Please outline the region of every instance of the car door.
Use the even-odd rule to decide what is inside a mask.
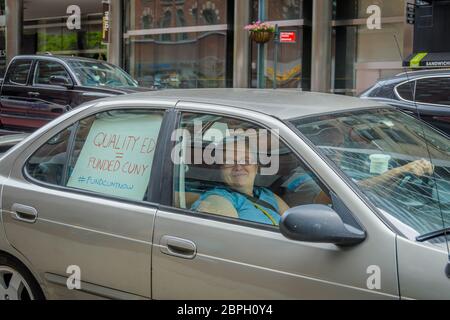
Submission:
[[[72,95],[71,88],[73,85],[73,81],[66,69],[62,64],[56,61],[39,59],[35,64],[32,85],[32,89],[29,93],[33,95],[33,102],[32,106],[29,110],[29,117],[35,122],[37,126],[41,126],[57,117],[63,113],[70,109]],[[67,85],[60,84],[60,85],[54,83],[53,78],[56,77],[67,79]]]
[[[27,258],[45,282],[49,298],[127,298],[138,299],[151,297],[151,245],[154,219],[157,207],[148,195],[151,191],[149,183],[157,165],[153,160],[156,150],[159,133],[165,112],[160,109],[117,109],[111,110],[98,110],[66,128],[50,131],[18,158],[9,179],[3,188],[2,196],[3,222],[8,241]],[[81,280],[81,286],[74,288],[66,285],[68,280]]]
[[[251,112],[234,110],[232,116],[224,117],[224,112],[211,112],[219,107],[186,103],[179,107],[203,112],[182,113],[179,129],[166,153],[166,164],[175,163],[172,170],[166,171],[164,204],[157,212],[153,245],[152,290],[154,299],[335,299],[398,298],[395,252],[395,235],[387,229],[351,190],[344,186],[335,173],[303,142],[279,122],[272,118]],[[271,149],[272,154],[280,154],[280,160],[277,173],[264,176],[260,174],[255,180],[258,185],[272,188],[291,206],[332,201],[334,207],[351,220],[359,228],[366,230],[367,238],[362,244],[350,247],[340,247],[333,244],[316,244],[289,240],[282,235],[277,226],[246,220],[219,215],[193,210],[201,197],[210,188],[214,188],[224,175],[201,160],[190,161],[191,157],[176,158],[177,154],[192,154],[219,136],[240,128],[246,130],[252,128],[258,130],[276,128],[283,137],[278,151]],[[194,138],[194,148],[191,153],[179,146],[179,138],[185,139],[185,132]],[[193,129],[194,123],[201,126]],[[316,173],[323,175],[325,182]],[[276,147],[272,139],[270,145]],[[231,113],[233,108],[226,108]]]
[[[33,61],[32,59],[16,59],[11,62],[6,73],[6,77],[2,86],[2,90],[0,98],[0,110],[1,124],[5,126],[14,127],[25,127],[29,128],[33,126],[28,116],[28,112],[32,105],[32,101],[33,97],[29,95],[30,90],[29,83],[29,76],[31,72]]]

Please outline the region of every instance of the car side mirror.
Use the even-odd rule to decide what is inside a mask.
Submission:
[[[305,242],[318,243],[330,243],[341,246],[349,246],[356,245],[364,241],[366,237],[365,231],[360,230],[343,222],[340,216],[330,207],[323,205],[306,205],[292,208],[283,215],[280,225],[281,233],[288,239]]]
[[[58,76],[51,76],[49,82],[50,80],[50,84],[55,85],[63,86],[68,87],[73,87],[72,82],[68,77],[64,76],[56,75]]]

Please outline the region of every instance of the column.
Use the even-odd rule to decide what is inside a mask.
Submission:
[[[7,63],[15,56],[21,54],[22,27],[23,19],[23,0],[6,0],[6,39],[6,57]]]
[[[247,88],[249,85],[249,38],[248,33],[244,29],[245,25],[250,24],[250,4],[251,0],[239,0],[234,2],[235,4],[234,14],[235,18],[234,27],[234,52],[233,59],[234,63],[233,68],[233,87],[238,88]]]
[[[312,32],[312,50],[311,73],[311,91],[330,93],[331,85],[331,49],[332,31],[331,27],[332,15],[332,0],[313,0],[313,7]]]
[[[109,0],[110,2],[110,37],[110,42],[108,46],[108,62],[118,66],[122,65],[122,43],[123,38],[122,29],[122,0]]]

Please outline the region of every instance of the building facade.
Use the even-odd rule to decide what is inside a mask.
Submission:
[[[107,60],[121,66],[144,85],[162,88],[275,87],[331,92],[354,95],[369,87],[379,78],[401,72],[403,58],[413,53],[414,28],[406,21],[406,7],[410,0],[49,0],[0,0],[0,73],[4,72],[7,61],[17,54],[49,53],[82,56]],[[296,42],[277,45],[272,41],[264,45],[257,44],[250,40],[243,26],[255,20],[269,21],[278,25],[280,31],[295,32]],[[107,36],[105,40],[104,19],[107,23]]]

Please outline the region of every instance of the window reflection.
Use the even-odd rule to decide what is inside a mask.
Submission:
[[[227,11],[228,1],[224,0],[130,0],[125,3],[127,15],[126,30],[140,30],[144,29],[192,26],[204,25],[227,24]]]
[[[125,39],[125,69],[144,86],[153,86],[157,88],[206,88],[227,87],[227,81],[231,76],[227,69],[227,61],[228,51],[232,50],[232,46],[227,45],[227,1],[209,0],[179,0],[175,1],[167,0],[135,0],[126,2],[126,30],[134,32]],[[186,28],[189,27],[199,27],[198,31],[192,28],[188,30],[178,29],[174,30],[171,28]],[[205,30],[206,25],[213,27]]]
[[[266,19],[264,19],[270,21],[287,20],[307,19],[311,18],[312,0],[264,0],[264,12]],[[259,0],[253,0],[253,17],[252,17],[254,21],[258,20]]]
[[[24,5],[24,12],[22,48],[21,52],[25,54],[44,54],[48,52],[54,54],[73,55],[97,59],[107,60],[107,50],[106,45],[102,44],[102,13],[103,9],[101,0],[80,0],[76,1],[76,5],[80,8],[81,14],[81,18],[80,29],[69,30],[67,27],[67,21],[68,17],[67,10],[68,6],[67,1],[39,0],[28,0]]]

